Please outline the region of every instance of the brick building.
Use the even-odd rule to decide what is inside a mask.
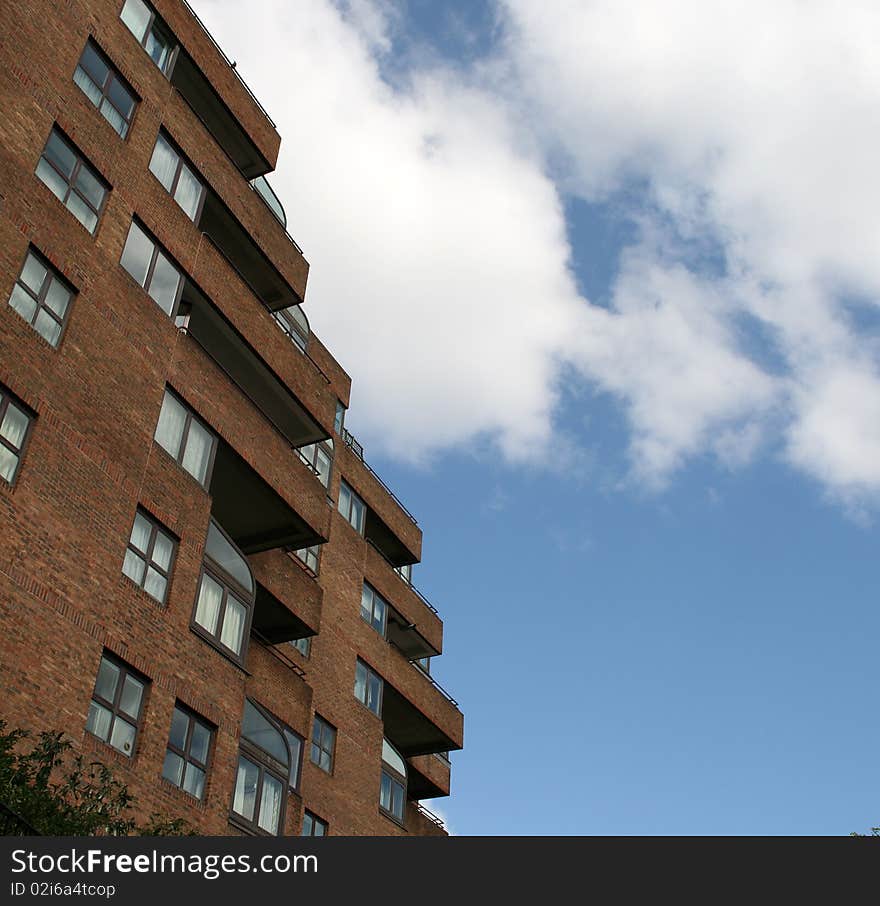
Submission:
[[[419,801],[449,794],[449,752],[463,746],[463,718],[456,704],[430,677],[430,659],[442,653],[442,624],[435,610],[411,583],[411,566],[420,560],[421,530],[363,459],[363,451],[343,426],[351,380],[310,329],[302,308],[309,265],[286,229],[284,210],[264,178],[276,162],[280,140],[272,121],[184,0],[24,0],[0,6],[0,464],[0,715],[13,726],[66,730],[80,750],[111,764],[136,798],[139,816],[184,817],[203,833],[388,835],[445,833]]]

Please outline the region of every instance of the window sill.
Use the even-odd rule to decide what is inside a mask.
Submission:
[[[227,661],[249,678],[253,674],[243,665],[247,655],[247,647],[243,656],[240,661],[230,650],[225,648],[217,642],[210,636],[199,628],[197,625],[191,624],[190,631],[206,644],[213,649]]]
[[[386,810],[380,805],[378,809],[380,815],[381,815],[402,829],[408,830],[402,820],[399,819],[391,813]]]

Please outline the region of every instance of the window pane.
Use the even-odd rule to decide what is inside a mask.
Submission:
[[[31,289],[35,295],[38,295],[47,275],[47,269],[33,254],[29,253],[26,258],[25,264],[22,271],[20,280]]]
[[[126,675],[120,700],[119,706],[120,710],[134,719],[137,720],[140,710],[143,691],[143,684],[130,675]]]
[[[355,697],[362,702],[366,704],[367,698],[367,675],[365,666],[359,661],[356,664],[356,671],[354,691]]]
[[[405,799],[403,786],[398,781],[392,781],[392,805],[391,810],[395,817],[402,821],[404,814],[404,805]]]
[[[218,614],[223,594],[223,588],[209,576],[204,574],[202,580],[196,612],[195,621],[204,628],[212,635],[216,634]]]
[[[0,445],[0,477],[6,481],[11,483],[17,469],[19,461],[19,457],[14,454],[4,446]]]
[[[167,584],[166,578],[159,573],[152,567],[148,567],[146,578],[144,585],[144,590],[159,602],[164,603]]]
[[[321,482],[325,487],[329,486],[331,464],[331,460],[324,450],[318,448],[316,465]]]
[[[95,688],[95,693],[111,703],[114,701],[120,673],[119,668],[106,658],[102,658],[100,665]]]
[[[239,758],[233,804],[233,811],[240,815],[249,821],[253,821],[256,799],[256,793],[259,777],[259,769],[251,762],[243,757]]]
[[[164,36],[160,34],[154,25],[146,42],[145,47],[149,55],[160,69],[164,71],[169,59],[170,47]]]
[[[120,262],[127,271],[140,285],[144,286],[154,247],[153,243],[136,223],[132,222]]]
[[[361,610],[361,616],[365,621],[370,622],[372,618],[373,594],[371,590],[365,585],[362,587]]]
[[[45,310],[41,310],[37,317],[34,327],[39,334],[48,342],[53,346],[57,346],[61,333],[61,325],[49,315]]]
[[[203,485],[205,483],[213,442],[213,436],[200,425],[194,418],[191,422],[182,464],[185,469]]]
[[[182,163],[178,184],[175,193],[175,200],[193,221],[197,212],[202,192],[202,185],[185,163]]]
[[[275,758],[284,765],[288,765],[289,755],[282,733],[253,706],[250,701],[246,701],[242,722],[242,737],[251,742]]]
[[[52,166],[47,163],[42,157],[37,165],[36,174],[56,196],[63,202],[68,191],[68,185]]]
[[[204,787],[205,772],[201,769],[191,763],[187,763],[184,778],[183,789],[197,798],[201,799]]]
[[[351,524],[361,533],[363,533],[365,508],[364,504],[356,495],[352,494],[352,503]]]
[[[186,738],[190,720],[189,716],[179,708],[175,707],[173,712],[171,726],[169,734],[169,743],[181,750],[185,750]]]
[[[101,89],[95,82],[89,74],[78,66],[74,74],[74,82],[80,87],[95,106],[98,106],[102,100],[102,94]]]
[[[349,519],[351,496],[348,486],[343,482],[341,482],[338,501],[338,511],[347,519]]]
[[[367,696],[367,705],[375,714],[379,715],[381,707],[382,680],[371,672],[368,675]]]
[[[105,195],[105,190],[103,186],[85,166],[81,166],[76,179],[75,185],[79,193],[96,209],[100,209],[102,203]]]
[[[0,435],[8,441],[15,447],[20,449],[30,420],[26,414],[10,401],[7,407],[2,424],[0,424]]]
[[[142,0],[126,0],[125,4],[120,15],[122,20],[138,40],[142,42],[151,16],[150,10]]]
[[[181,279],[180,274],[163,253],[159,252],[156,261],[149,288],[148,293],[166,313],[170,315],[173,309]]]
[[[124,575],[130,578],[139,586],[143,584],[144,576],[146,565],[145,561],[131,550],[127,549],[125,554],[122,571]]]
[[[383,772],[381,776],[380,799],[380,803],[381,807],[389,811],[391,810],[391,780],[390,776]]]
[[[270,833],[277,834],[280,823],[283,789],[283,785],[279,780],[268,773],[264,773],[258,824],[260,828]]]
[[[191,741],[190,746],[190,754],[192,758],[204,764],[207,763],[210,745],[211,735],[211,731],[198,721],[194,721]]]
[[[285,730],[284,735],[287,741],[290,752],[290,759],[289,784],[291,788],[296,789],[298,785],[298,777],[301,753],[302,743],[301,738],[290,731]]]
[[[152,528],[150,522],[140,512],[136,512],[130,539],[130,543],[138,550],[145,554],[148,549]]]
[[[134,99],[119,79],[114,77],[111,81],[107,89],[107,95],[109,99],[124,119],[130,119],[134,106]]]
[[[173,184],[174,178],[179,160],[179,157],[172,147],[160,133],[158,137],[150,163],[149,168],[166,190],[170,191]]]
[[[106,741],[108,737],[112,717],[112,713],[106,708],[91,700],[87,720],[86,729],[102,740]]]
[[[52,162],[60,173],[70,178],[73,172],[77,159],[75,154],[57,132],[53,131],[50,136],[43,154],[48,160]]]
[[[70,299],[71,294],[58,279],[53,278],[47,291],[45,302],[46,306],[54,312],[60,318],[64,318]]]
[[[97,216],[85,202],[75,193],[71,191],[65,203],[68,209],[79,221],[84,226],[93,233],[97,225]]]
[[[167,749],[163,765],[162,776],[180,788],[182,782],[184,764],[184,760],[174,752]]]
[[[238,551],[226,538],[213,521],[210,521],[206,545],[206,554],[219,566],[249,592],[254,592],[253,579],[249,568],[243,557]]]
[[[91,43],[87,43],[84,49],[78,65],[83,68],[98,86],[103,85],[109,72],[109,68],[99,55],[94,47]]]
[[[110,738],[110,744],[117,749],[127,755],[133,754],[133,750],[135,735],[135,727],[122,719],[117,715],[114,721],[113,727]]]
[[[306,813],[303,819],[302,832],[301,836],[313,836],[313,820],[310,814]]]
[[[101,102],[100,111],[105,118],[119,135],[124,137],[127,130],[127,124],[125,119],[110,102],[106,99]]]
[[[20,285],[16,284],[13,289],[8,303],[28,322],[32,322],[37,306],[35,299],[24,289]]]
[[[220,641],[236,654],[240,654],[246,614],[246,608],[235,599],[232,595],[228,595],[226,608]]]
[[[186,419],[186,411],[176,398],[166,391],[163,401],[154,439],[177,460],[178,457]]]
[[[159,567],[167,572],[170,566],[171,558],[173,550],[173,544],[169,537],[165,535],[162,531],[158,531],[156,537],[152,554],[152,561]]]

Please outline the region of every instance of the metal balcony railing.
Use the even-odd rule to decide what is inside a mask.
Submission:
[[[414,805],[416,810],[432,823],[444,830],[446,830],[445,824],[441,818],[430,811],[419,802],[415,800]]]
[[[363,447],[348,430],[343,428],[342,436],[345,443],[368,471],[397,504],[407,517],[411,520],[414,525],[418,526],[418,522],[414,515],[410,512],[402,502],[365,460],[363,451]]]
[[[300,678],[304,678],[306,675],[305,671],[277,645],[273,644],[257,630],[252,627],[251,632],[252,638],[273,656],[290,669]]]
[[[412,582],[408,582],[397,570],[395,566],[373,542],[367,539],[367,542],[389,566],[401,582],[415,593],[426,607],[433,613],[439,617],[439,612],[430,602],[426,597]]]
[[[238,71],[235,63],[229,59],[209,30],[190,5],[187,0],[183,0],[184,5],[213,45],[230,68],[242,86],[273,128],[277,129],[276,123],[272,119]]]
[[[451,694],[440,685],[434,677],[427,673],[413,660],[407,657],[405,653],[393,642],[389,639],[388,644],[400,653],[417,673],[431,684],[455,709],[461,712],[459,702],[453,698]]]

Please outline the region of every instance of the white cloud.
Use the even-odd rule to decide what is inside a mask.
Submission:
[[[273,182],[286,206],[290,227],[312,263],[307,308],[313,325],[355,377],[353,421],[371,445],[414,460],[447,447],[491,436],[511,459],[539,458],[553,430],[559,379],[571,366],[622,404],[630,425],[633,475],[659,487],[691,458],[709,452],[732,468],[768,447],[845,498],[872,496],[880,486],[880,386],[873,344],[854,328],[842,295],[876,301],[880,290],[880,208],[872,193],[880,135],[880,64],[873,47],[880,19],[876,5],[795,0],[725,4],[688,0],[500,2],[504,40],[495,57],[467,73],[428,62],[396,90],[381,79],[380,65],[402,20],[392,0],[252,1],[245,20],[232,0],[205,0],[198,8],[280,125],[283,152]],[[560,191],[614,203],[633,182],[645,187],[633,212],[642,226],[637,241],[623,254],[608,309],[579,298],[572,279]],[[696,267],[692,243],[709,239],[727,262],[724,276]]]

